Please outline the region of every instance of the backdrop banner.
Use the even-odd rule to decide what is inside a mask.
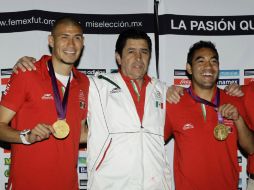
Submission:
[[[156,70],[154,40],[154,0],[141,0],[137,1],[131,0],[109,0],[105,1],[97,0],[90,1],[84,0],[53,2],[49,0],[40,1],[36,0],[25,0],[21,2],[17,0],[6,1],[0,0],[0,50],[1,54],[0,75],[0,90],[3,92],[12,72],[12,68],[19,58],[26,55],[39,59],[44,54],[50,54],[47,39],[52,25],[57,18],[68,15],[77,19],[85,29],[85,48],[77,69],[88,75],[92,75],[96,72],[106,73],[116,71],[117,67],[114,56],[115,44],[118,35],[122,30],[134,27],[146,31],[153,41],[153,49],[149,72],[149,76],[157,76]],[[183,2],[178,0],[157,0],[158,4],[159,46],[159,73],[160,79],[169,85],[173,84],[187,86],[191,83],[187,78],[185,68],[188,49],[194,43],[200,40],[208,40],[214,42],[220,55],[220,78],[218,82],[219,87],[223,88],[230,83],[246,84],[254,78],[254,68],[253,64],[254,56],[252,48],[254,40],[254,16],[253,11],[254,1],[250,0],[243,1],[233,0],[229,2],[224,0],[205,1],[201,0],[187,1]],[[8,179],[10,162],[10,149],[8,144],[0,143],[0,189],[5,189]],[[81,189],[86,189],[87,180],[86,159],[86,153],[85,148],[81,148],[78,162],[79,184]],[[238,159],[242,169],[240,176],[238,190],[246,189],[246,158],[239,152]],[[172,169],[173,147],[173,140],[166,146]]]

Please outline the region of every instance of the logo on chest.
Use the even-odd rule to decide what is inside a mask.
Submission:
[[[80,109],[85,109],[86,107],[86,99],[85,92],[82,90],[80,90],[79,93],[79,103]]]
[[[155,99],[155,107],[158,108],[163,109],[164,105],[163,104],[163,98],[161,92],[157,91],[156,90],[153,94]]]
[[[80,109],[85,109],[86,105],[84,101],[80,101],[79,106],[80,104]]]
[[[121,91],[121,89],[119,88],[113,88],[110,92],[110,94],[120,93]]]
[[[54,99],[51,93],[47,93],[43,94],[44,95],[40,98],[43,100],[53,100]]]
[[[184,125],[182,129],[185,130],[193,129],[194,127],[195,126],[191,123],[188,123],[184,124]]]

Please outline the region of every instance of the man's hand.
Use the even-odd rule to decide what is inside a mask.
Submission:
[[[253,154],[254,152],[254,136],[253,132],[249,129],[245,122],[243,118],[239,113],[236,107],[230,104],[223,104],[225,105],[221,105],[218,110],[222,115],[225,118],[233,120],[237,130],[238,134],[238,141],[241,147],[249,154]]]
[[[241,89],[241,86],[235,83],[231,83],[231,84],[225,87],[226,94],[231,95],[229,96],[233,96],[240,97],[244,95],[244,94]]]
[[[184,88],[179,86],[171,85],[172,86],[168,87],[167,94],[167,101],[172,104],[172,103],[177,104],[180,100],[181,96],[183,96],[184,92]]]
[[[226,118],[231,120],[236,121],[239,119],[239,114],[237,109],[234,105],[230,104],[224,104],[220,106],[218,110],[218,112],[220,112],[222,116]]]
[[[32,57],[25,56],[21,58],[20,58],[14,66],[13,68],[13,72],[17,74],[18,72],[18,68],[22,70],[24,73],[27,70],[31,71],[32,70],[36,70],[36,66],[35,68],[34,64],[36,61],[36,59]]]
[[[26,138],[27,138],[26,140],[32,144],[37,142],[45,140],[49,138],[51,134],[55,133],[55,132],[52,126],[45,124],[37,124],[31,131],[27,136]]]

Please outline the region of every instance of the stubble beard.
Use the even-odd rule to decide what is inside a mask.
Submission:
[[[71,66],[69,65],[74,65],[77,60],[76,60],[72,62],[68,62],[62,59],[60,60],[63,64],[67,65]]]

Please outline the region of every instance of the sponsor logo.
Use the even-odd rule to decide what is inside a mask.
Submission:
[[[183,130],[186,130],[194,128],[194,125],[190,123],[186,123],[183,127]]]
[[[174,70],[174,76],[187,76],[188,75],[186,70]]]
[[[87,173],[87,167],[79,167],[79,173]]]
[[[4,165],[10,165],[11,163],[11,158],[4,158]]]
[[[8,76],[12,75],[12,69],[1,69],[1,76]]]
[[[122,91],[121,90],[120,88],[113,88],[110,92],[110,94],[118,93]]]
[[[53,96],[49,93],[45,94],[40,98],[43,100],[53,100]]]
[[[234,83],[239,84],[240,83],[239,79],[219,79],[217,83],[217,85],[228,85]]]
[[[86,179],[82,179],[81,181],[80,179],[80,186],[87,186],[87,180]]]
[[[9,154],[7,153],[11,153],[11,148],[9,144],[5,146],[5,145],[4,143],[5,148],[4,146],[4,153]]]
[[[238,156],[238,163],[242,163],[242,156]]]
[[[8,178],[10,174],[10,170],[8,169],[4,171],[5,178],[6,176]]]
[[[184,78],[186,79],[183,78],[181,79],[174,79],[174,84],[176,85],[180,85],[189,86],[191,84],[191,80]]]
[[[219,75],[220,76],[240,76],[240,71],[238,70],[220,70]]]
[[[254,78],[244,78],[244,85],[246,85],[250,83],[250,82],[254,82]]]
[[[9,81],[9,78],[1,78],[1,85],[7,85]]]
[[[4,153],[10,153],[12,151],[9,149],[4,149]]]
[[[118,73],[118,69],[112,69],[111,68],[110,73]]]
[[[254,69],[248,69],[244,70],[244,76],[249,76],[254,75]]]
[[[101,74],[106,73],[106,69],[78,69],[79,71],[87,75],[94,75],[98,73]]]
[[[81,164],[87,165],[86,164],[86,157],[79,157],[78,159],[78,163]]]

